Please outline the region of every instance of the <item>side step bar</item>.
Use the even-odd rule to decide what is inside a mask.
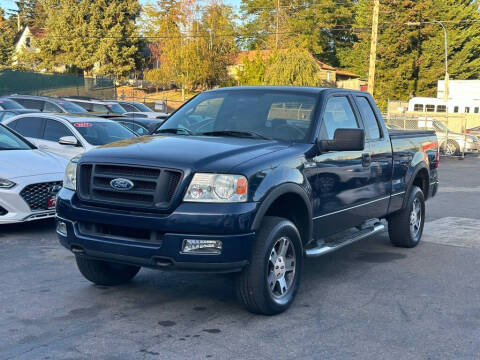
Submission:
[[[384,231],[385,225],[381,223],[377,223],[371,227],[361,230],[353,235],[352,237],[343,240],[330,243],[324,243],[320,246],[314,248],[308,249],[304,252],[306,257],[318,257],[337,250],[343,247],[378,233]]]

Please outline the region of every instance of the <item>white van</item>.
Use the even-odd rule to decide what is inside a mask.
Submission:
[[[446,113],[448,108],[448,113],[469,113],[480,114],[480,101],[470,100],[450,100],[446,103],[441,99],[436,98],[420,97],[415,97],[409,100],[408,111],[411,112],[438,113]]]

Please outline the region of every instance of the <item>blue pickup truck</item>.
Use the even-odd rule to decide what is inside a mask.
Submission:
[[[439,150],[435,133],[430,131],[388,131],[372,97],[367,93],[348,90],[294,87],[235,87],[212,90],[199,94],[176,111],[153,135],[121,141],[92,150],[71,161],[66,170],[64,183],[57,200],[57,231],[60,243],[75,254],[77,266],[85,278],[96,284],[113,286],[129,281],[144,267],[166,270],[213,272],[236,272],[236,287],[239,298],[252,313],[279,314],[291,305],[299,287],[303,258],[320,256],[384,230],[387,221],[391,242],[396,246],[411,248],[420,243],[425,219],[425,201],[437,193]]]

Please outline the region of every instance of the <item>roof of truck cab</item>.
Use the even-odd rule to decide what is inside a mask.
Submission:
[[[369,94],[366,92],[340,88],[322,88],[318,87],[298,86],[237,86],[233,87],[227,87],[214,89],[206,91],[207,92],[237,91],[246,91],[251,90],[257,91],[261,90],[268,91],[277,91],[294,92],[308,94],[312,94],[317,95],[324,91],[333,92],[343,92],[356,93]]]

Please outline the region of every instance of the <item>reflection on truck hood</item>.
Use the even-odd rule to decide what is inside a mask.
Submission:
[[[67,162],[66,160],[52,154],[39,150],[5,150],[0,152],[0,177],[5,177],[9,179],[13,179],[22,177],[58,173],[60,174],[64,172]]]
[[[204,172],[215,171],[226,171],[241,163],[266,154],[289,147],[290,143],[273,140],[264,140],[244,138],[193,136],[183,136],[169,135],[167,136],[150,136],[128,139],[103,146],[88,152],[83,156],[81,161],[90,162],[106,162],[138,164],[195,170],[199,169]]]

